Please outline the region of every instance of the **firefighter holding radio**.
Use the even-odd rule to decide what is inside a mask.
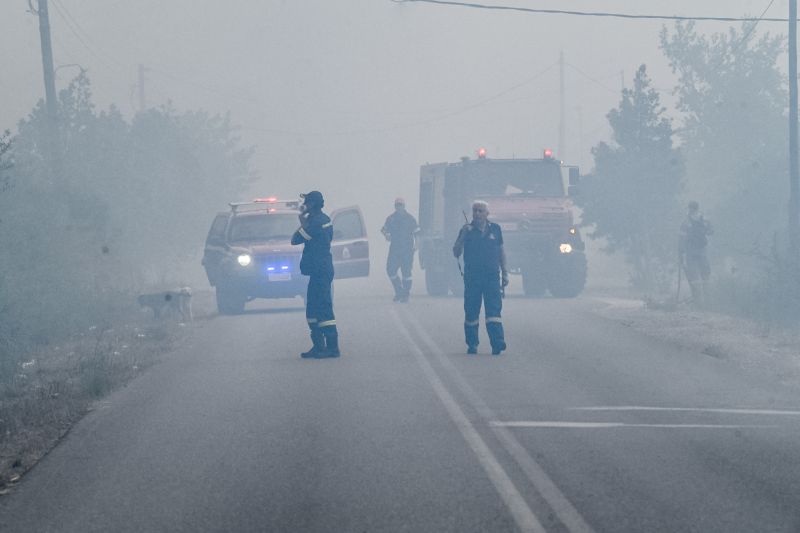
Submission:
[[[464,330],[468,354],[476,354],[479,341],[478,336],[480,311],[482,303],[485,307],[485,321],[493,355],[499,355],[506,347],[501,316],[502,304],[502,289],[508,285],[508,276],[502,231],[499,225],[488,220],[489,208],[485,201],[474,201],[472,207],[473,220],[462,227],[453,248],[453,254],[457,258],[464,254],[464,305],[465,317]]]
[[[304,199],[299,216],[300,226],[290,240],[293,245],[304,244],[300,265],[301,274],[309,276],[306,303],[306,315],[313,347],[300,357],[318,359],[339,357],[338,333],[333,308],[331,287],[334,275],[331,247],[333,232],[331,219],[322,210],[324,203],[323,195],[317,190],[300,196]]]

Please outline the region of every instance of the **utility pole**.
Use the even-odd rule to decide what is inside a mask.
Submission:
[[[48,0],[38,0],[38,11],[40,34],[42,58],[45,88],[46,103],[49,116],[55,126],[57,118],[57,105],[54,76],[54,71],[48,8]]]
[[[559,131],[558,150],[557,155],[559,160],[565,160],[567,156],[565,142],[565,124],[566,120],[565,115],[565,108],[566,104],[565,99],[565,66],[563,49],[560,52],[559,64],[560,74],[560,122]]]
[[[799,229],[800,220],[799,216],[798,191],[798,91],[797,68],[797,0],[789,0],[789,88],[789,171],[790,187],[789,210],[789,227],[788,225],[790,249],[796,260],[798,257],[798,242],[800,242]]]
[[[45,92],[46,105],[48,121],[48,130],[47,134],[49,147],[49,156],[54,179],[61,174],[58,135],[58,106],[55,85],[55,81],[48,9],[48,0],[37,0],[41,47]]]
[[[143,64],[139,64],[138,69],[138,85],[139,107],[139,111],[142,112],[146,109],[145,88],[145,67]]]
[[[582,107],[578,105],[576,109],[578,114],[578,154],[576,158],[574,158],[575,163],[581,166],[583,155],[584,157],[583,146],[583,120]]]

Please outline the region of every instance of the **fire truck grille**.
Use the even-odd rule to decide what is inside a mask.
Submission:
[[[567,235],[569,227],[562,217],[554,217],[549,219],[545,218],[540,219],[523,221],[516,223],[512,229],[509,227],[503,234],[510,234],[549,235],[555,237],[561,234]]]

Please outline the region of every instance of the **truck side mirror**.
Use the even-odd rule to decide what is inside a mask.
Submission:
[[[569,180],[568,182],[570,186],[577,186],[580,182],[580,173],[578,167],[570,167],[569,170]]]
[[[581,195],[580,194],[580,187],[577,185],[569,185],[568,188],[568,196],[572,197]]]

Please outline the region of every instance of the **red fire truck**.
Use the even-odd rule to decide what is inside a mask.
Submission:
[[[580,175],[578,167],[565,164],[553,157],[552,150],[545,150],[542,159],[489,159],[482,148],[476,158],[465,157],[458,163],[423,164],[420,171],[420,200],[419,204],[420,242],[419,259],[424,270],[427,290],[430,295],[463,294],[463,285],[458,264],[452,254],[452,245],[465,221],[465,215],[471,216],[471,204],[475,199],[489,202],[490,219],[502,227],[509,271],[521,275],[525,294],[531,296],[541,296],[548,290],[554,297],[575,297],[584,289],[587,272],[585,246],[574,218],[571,197],[577,194]]]

